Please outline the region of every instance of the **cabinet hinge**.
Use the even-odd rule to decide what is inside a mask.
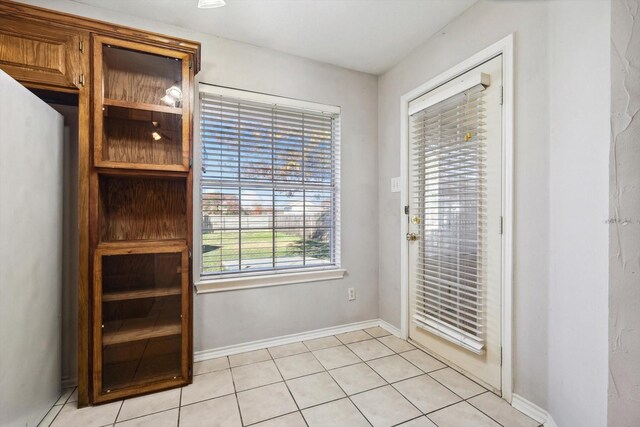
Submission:
[[[504,90],[503,86],[500,86],[499,105],[503,105],[503,96]]]
[[[499,219],[499,234],[503,234],[504,223],[504,219],[503,216],[500,216]]]
[[[84,43],[83,41],[79,41],[79,51],[83,53],[84,53]]]
[[[78,80],[80,85],[84,86],[85,84],[85,76],[84,74],[80,74]]]
[[[404,211],[405,215],[409,215],[409,206],[407,205],[405,206],[404,207]]]

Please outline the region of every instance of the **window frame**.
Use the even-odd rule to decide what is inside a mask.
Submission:
[[[194,273],[195,289],[197,294],[234,290],[330,280],[342,279],[347,270],[343,268],[340,249],[341,241],[340,219],[341,215],[341,184],[339,178],[335,186],[336,220],[334,224],[335,242],[335,264],[328,266],[316,266],[295,268],[280,270],[230,273],[220,277],[214,277],[202,274],[202,194],[201,189],[202,141],[200,133],[201,118],[200,111],[200,102],[195,102],[194,130],[195,134],[194,158],[193,165],[194,176],[193,197],[194,202],[193,217],[193,248],[192,265]],[[289,108],[336,114],[339,127],[341,120],[341,108],[337,106],[318,103],[274,95],[232,88],[200,82],[197,93],[199,99],[201,93],[225,96],[248,101],[278,105]],[[340,156],[341,135],[336,144],[336,152],[335,166],[338,171],[341,167]]]

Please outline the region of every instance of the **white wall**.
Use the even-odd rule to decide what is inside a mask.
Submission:
[[[400,173],[399,106],[400,96],[507,35],[515,32],[515,130],[514,307],[514,392],[550,411],[559,426],[602,426],[606,424],[607,231],[606,221],[608,196],[607,158],[609,131],[609,1],[567,1],[539,2],[481,0],[457,18],[379,79],[379,227],[380,237],[379,258],[380,316],[396,326],[400,325],[400,245],[404,243],[400,235],[401,210],[399,196],[389,192],[389,180]]]
[[[548,84],[547,65],[547,6],[545,2],[480,1],[454,20],[431,39],[379,79],[379,221],[380,242],[379,259],[380,317],[396,326],[400,326],[400,245],[404,243],[400,235],[401,211],[399,193],[389,193],[389,179],[400,174],[400,99],[402,95],[514,31],[516,56],[515,71],[516,92],[515,119],[516,132],[515,155],[514,309],[515,315],[515,391],[543,407],[547,405],[547,360],[543,355],[547,345],[547,318],[540,315],[540,307],[547,306],[548,260],[546,256],[549,246],[548,227],[549,193],[548,172],[548,105],[546,89]]]
[[[6,74],[0,70],[0,92],[9,102],[0,102],[0,225],[0,425],[8,427],[35,427],[57,400],[60,390],[61,352],[60,322],[61,318],[62,247],[63,145],[63,121],[60,115]]]
[[[600,427],[606,425],[607,400],[608,238],[608,176],[610,135],[610,16],[611,4],[607,1],[580,1],[563,0],[550,2],[550,125],[550,231],[549,334],[549,382],[548,409],[559,426]]]
[[[374,76],[195,32],[65,0],[29,0],[23,2],[43,7],[175,36],[196,40],[202,42],[202,70],[197,77],[199,81],[334,105],[342,106],[342,262],[347,271],[346,279],[329,282],[319,282],[194,296],[194,346],[196,351],[353,322],[378,318],[377,265],[377,153],[376,146],[377,80]],[[347,302],[347,287],[356,287],[357,300]],[[200,150],[197,139],[194,151]]]
[[[608,418],[610,426],[640,426],[640,372],[637,365],[640,358],[640,289],[639,283],[640,267],[640,166],[640,81],[640,0],[612,1],[611,109],[612,137],[610,165],[610,232],[609,355],[609,395]]]

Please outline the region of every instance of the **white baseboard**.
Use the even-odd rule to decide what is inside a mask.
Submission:
[[[271,338],[205,350],[194,352],[194,362],[206,360],[235,354],[250,351],[307,340],[329,336],[362,329],[380,326],[392,333],[394,333],[391,329],[398,330],[387,324],[382,326],[380,319],[375,319],[367,321],[358,322],[332,327],[319,329],[300,333]]]
[[[379,326],[396,336],[401,337],[400,330],[382,319],[372,319],[372,320],[353,323],[288,335],[238,344],[195,352],[193,361],[197,362],[244,352],[250,351],[307,340],[324,337],[357,330]],[[62,387],[66,388],[77,386],[77,377],[66,377],[62,379]]]
[[[379,326],[386,330],[397,337],[402,338],[400,329],[381,319],[378,319],[379,323]]]
[[[551,415],[548,411],[545,410],[526,399],[521,396],[514,393],[512,396],[512,400],[511,405],[516,409],[533,419],[541,423],[546,427],[557,427],[557,426]]]

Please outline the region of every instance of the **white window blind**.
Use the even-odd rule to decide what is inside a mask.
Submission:
[[[477,353],[481,353],[484,344],[486,263],[484,254],[486,226],[486,191],[485,178],[486,154],[483,133],[484,85],[479,84],[412,113],[410,120],[413,171],[412,203],[420,220],[419,250],[416,273],[414,322]]]
[[[201,272],[203,276],[218,277],[242,273],[289,271],[295,269],[339,266],[339,148],[340,130],[338,113],[287,106],[287,99],[276,99],[271,102],[258,102],[241,98],[200,92],[200,105],[202,152],[201,194],[202,208],[202,247]]]

